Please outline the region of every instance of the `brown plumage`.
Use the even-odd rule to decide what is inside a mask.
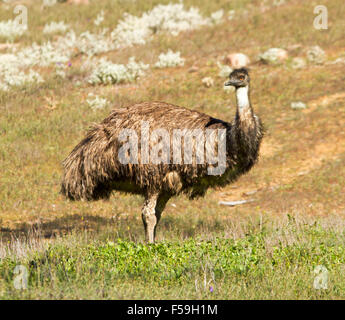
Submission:
[[[154,242],[156,226],[167,201],[173,196],[182,193],[188,194],[191,198],[204,195],[207,189],[211,187],[224,186],[249,170],[255,163],[258,157],[259,146],[263,135],[262,125],[258,117],[254,115],[249,98],[249,76],[246,69],[237,69],[230,74],[230,81],[225,85],[233,85],[236,89],[238,108],[235,118],[231,123],[220,120],[196,111],[162,102],[148,102],[136,104],[130,107],[114,109],[111,114],[98,125],[92,128],[87,135],[73,150],[63,163],[64,171],[61,192],[69,198],[75,200],[94,200],[102,198],[108,198],[112,190],[116,190],[144,195],[145,199],[142,215],[148,242]],[[191,163],[184,161],[186,149],[181,150],[182,162],[174,163],[173,147],[174,129],[199,130],[194,141],[199,141],[208,129],[223,129],[226,140],[226,166],[224,171],[217,175],[210,175],[208,169],[211,165],[205,162],[198,163],[194,155]],[[137,160],[127,164],[122,164],[119,157],[120,148],[124,145],[119,141],[120,133],[123,129],[132,129],[136,133],[138,149]],[[156,154],[160,156],[164,154],[162,148],[167,147],[165,154],[168,160],[164,163],[155,163],[145,160],[145,147],[142,139],[146,138],[147,132],[141,136],[142,124],[149,124],[149,138],[150,152],[161,143],[161,147]],[[165,129],[169,134],[169,141],[162,138],[153,141],[151,133],[156,129]],[[193,155],[197,154],[197,150],[204,151],[205,156],[209,150],[201,144],[194,146]],[[213,154],[220,154],[219,148]]]

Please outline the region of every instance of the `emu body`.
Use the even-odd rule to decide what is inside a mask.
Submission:
[[[145,199],[142,211],[142,216],[147,241],[154,243],[156,228],[166,204],[171,197],[178,194],[185,193],[191,198],[204,195],[208,188],[225,186],[250,169],[257,160],[260,143],[263,135],[261,122],[253,112],[249,98],[249,75],[245,69],[239,69],[230,74],[230,84],[236,87],[238,109],[234,121],[227,122],[193,110],[162,102],[148,102],[136,104],[127,108],[114,109],[111,114],[98,125],[94,126],[63,162],[64,170],[61,192],[67,197],[73,200],[96,200],[102,198],[108,198],[113,190],[143,195]],[[161,127],[169,133],[169,137],[173,137],[173,131],[177,129],[199,130],[201,132],[212,129],[225,131],[226,151],[225,170],[220,174],[210,176],[207,163],[199,163],[193,158],[193,163],[153,163],[147,161],[147,150],[144,150],[142,127],[143,122],[150,124],[148,134]],[[124,128],[134,130],[138,139],[138,155],[136,163],[123,164],[119,159],[118,155],[123,144],[119,142],[119,136]],[[150,140],[149,146],[150,150],[161,141],[154,142]],[[171,149],[169,158],[174,159]]]

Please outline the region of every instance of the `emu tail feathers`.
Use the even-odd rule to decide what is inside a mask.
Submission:
[[[95,200],[103,198],[109,198],[111,191],[111,189],[107,187],[107,183],[111,177],[109,175],[109,171],[104,171],[104,164],[100,155],[103,151],[94,140],[91,131],[88,136],[77,145],[66,159],[63,161],[64,173],[61,185],[61,193],[71,200]]]

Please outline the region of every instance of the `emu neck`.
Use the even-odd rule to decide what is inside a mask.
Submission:
[[[236,117],[241,123],[245,123],[249,125],[254,121],[253,116],[253,112],[250,101],[249,92],[249,86],[244,86],[246,87],[240,87],[236,89],[237,109],[237,117]]]
[[[249,111],[251,111],[251,106],[249,96],[249,87],[247,86],[243,87],[240,87],[236,89],[236,94],[238,111],[240,115],[245,113]]]

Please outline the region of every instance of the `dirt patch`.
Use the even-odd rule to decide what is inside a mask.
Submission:
[[[278,143],[279,142],[275,139],[271,137],[270,137],[263,139],[260,149],[260,157],[267,158],[269,158],[277,154],[281,151],[282,147],[282,145]]]
[[[308,104],[309,108],[306,109],[302,111],[302,112],[306,114],[310,113],[315,110],[318,106],[328,106],[335,102],[339,100],[345,100],[345,92],[340,92],[330,95],[326,95],[318,98],[309,102]]]

